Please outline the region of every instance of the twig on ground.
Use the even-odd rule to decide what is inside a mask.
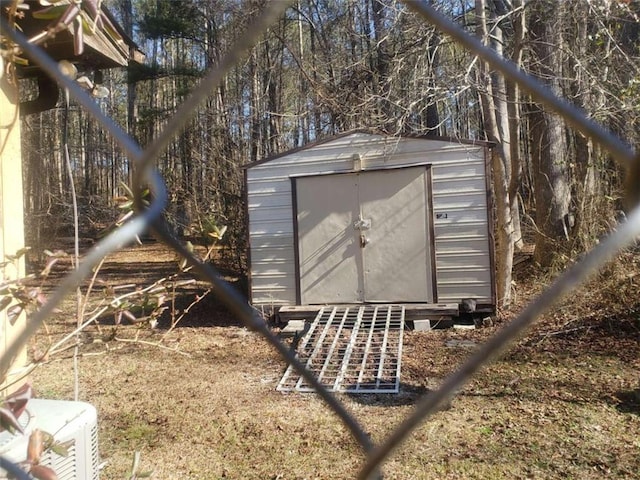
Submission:
[[[541,339],[536,343],[536,346],[540,345],[545,340],[550,337],[561,335],[573,332],[583,330],[589,330],[594,327],[591,325],[585,325],[587,326],[582,326],[566,329],[559,330],[557,331],[547,332],[540,334]]]
[[[114,340],[119,342],[141,344],[150,346],[155,347],[182,355],[190,358],[192,356],[185,352],[183,352],[178,349],[165,346],[160,343],[156,342],[151,342],[138,339],[140,338],[131,339],[116,337],[115,336]]]

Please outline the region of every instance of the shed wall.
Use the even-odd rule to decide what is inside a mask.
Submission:
[[[292,305],[296,304],[295,245],[291,177],[354,171],[353,155],[361,155],[364,170],[395,168],[424,164],[432,164],[432,186],[437,290],[439,302],[458,302],[464,298],[475,298],[480,303],[494,304],[487,185],[485,165],[485,147],[439,140],[391,137],[362,133],[355,133],[253,165],[247,169],[247,205],[249,216],[249,238],[251,262],[251,294],[254,305]]]

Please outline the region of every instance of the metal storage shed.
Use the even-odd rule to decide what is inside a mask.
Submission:
[[[492,226],[487,143],[424,137],[400,137],[357,131],[328,139],[247,165],[245,169],[248,221],[251,302],[258,307],[275,310],[282,306],[303,305],[384,303],[414,304],[459,303],[464,299],[476,299],[478,310],[493,310],[495,303]]]

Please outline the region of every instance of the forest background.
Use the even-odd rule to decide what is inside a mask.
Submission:
[[[172,198],[168,215],[178,234],[205,234],[217,225],[229,226],[225,241],[239,268],[246,269],[242,165],[345,131],[366,128],[394,135],[430,135],[494,141],[492,168],[496,226],[498,295],[501,305],[510,303],[513,254],[527,242],[536,244],[535,258],[542,267],[561,266],[592,246],[623,217],[622,191],[623,173],[608,154],[538,104],[459,45],[420,20],[401,3],[389,0],[298,0],[243,61],[238,63],[178,136],[172,140],[157,162]],[[532,0],[430,1],[494,49],[546,83],[552,91],[584,110],[588,116],[637,146],[640,134],[640,2],[601,0]],[[143,146],[152,140],[188,94],[261,6],[260,1],[166,0],[110,0],[105,2],[146,55],[144,64],[105,72],[103,80],[109,94],[101,103],[104,110]],[[70,183],[65,171],[62,138],[66,111],[61,107],[24,118],[23,139],[27,244],[45,249],[47,239],[72,234]],[[94,236],[113,218],[115,201],[132,178],[131,163],[94,119],[72,103],[68,117],[69,144],[74,180],[79,189],[83,235]],[[23,88],[25,98],[33,93]]]

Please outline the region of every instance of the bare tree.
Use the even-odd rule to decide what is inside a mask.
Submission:
[[[571,227],[570,206],[572,196],[565,122],[561,117],[536,104],[531,104],[531,110],[529,114],[529,133],[535,185],[536,219],[537,228],[535,258],[538,263],[544,266],[552,265],[561,241],[569,239]],[[561,83],[562,61],[561,47],[564,41],[562,24],[564,9],[560,2],[542,0],[535,3],[530,10],[529,25],[532,57],[530,61],[531,71],[559,96],[564,95]]]
[[[509,305],[511,297],[512,269],[515,244],[521,244],[519,211],[517,198],[521,167],[519,141],[520,132],[518,104],[519,100],[517,87],[502,76],[490,71],[487,65],[481,61],[479,71],[480,79],[478,87],[481,100],[484,129],[488,139],[494,142],[491,161],[493,176],[493,189],[495,197],[497,228],[496,245],[496,275],[498,300],[501,305]],[[477,34],[487,44],[503,56],[506,40],[503,28],[503,22],[499,18],[509,18],[514,37],[511,58],[520,66],[524,33],[522,1],[514,1],[512,10],[506,11],[503,3],[498,1],[476,0]]]

